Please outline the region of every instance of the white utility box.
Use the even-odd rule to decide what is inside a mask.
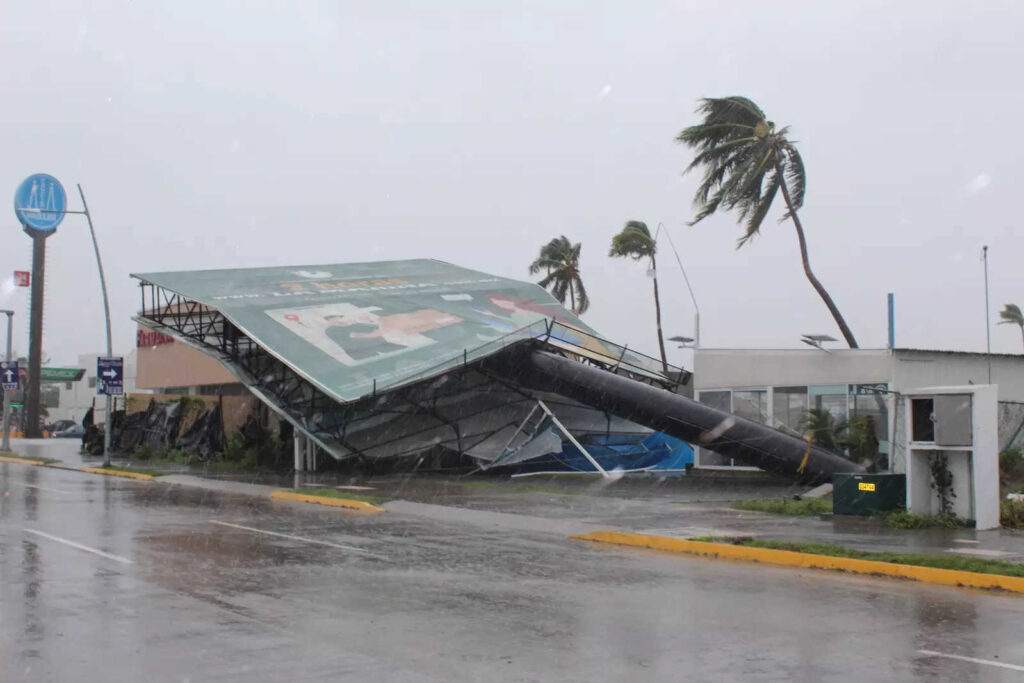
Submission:
[[[904,393],[907,430],[907,509],[913,514],[932,515],[942,512],[940,496],[934,482],[932,465],[944,456],[947,469],[952,476],[950,500],[953,512],[958,518],[974,520],[977,530],[999,528],[998,390],[997,385],[969,385],[909,390]]]

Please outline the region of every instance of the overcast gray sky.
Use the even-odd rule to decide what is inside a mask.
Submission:
[[[1,186],[11,195],[24,176],[41,171],[57,175],[79,206],[73,185],[83,183],[95,219],[110,281],[117,352],[133,346],[138,292],[128,272],[433,257],[519,279],[541,245],[560,233],[583,243],[582,272],[594,304],[586,319],[607,337],[656,354],[650,284],[641,265],[607,259],[610,237],[630,218],[669,226],[702,310],[702,343],[716,347],[798,347],[800,333],[840,333],[803,276],[793,226],[771,222],[751,246],[735,251],[739,227],[725,214],[688,229],[695,176],[680,176],[691,155],[673,137],[695,121],[694,106],[700,96],[748,95],[797,139],[810,175],[804,217],[814,266],[865,348],[886,345],[886,292],[896,292],[899,346],[985,350],[981,245],[989,244],[994,351],[1020,352],[1020,330],[993,325],[1004,302],[1024,302],[1019,198],[1024,118],[1022,6],[1019,2],[624,2],[490,3],[334,2],[32,2],[5,2],[0,9]],[[48,242],[46,350],[58,362],[103,348],[103,329],[98,280],[84,219],[70,216]],[[693,307],[665,242],[660,267],[666,335],[691,334]],[[0,258],[0,279],[30,266],[31,245],[8,208]],[[17,309],[16,347],[27,350],[27,290],[14,290],[0,285],[0,303]],[[671,361],[688,362],[685,352],[672,350]]]

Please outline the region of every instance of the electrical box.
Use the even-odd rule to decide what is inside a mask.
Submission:
[[[833,476],[833,512],[837,515],[855,515],[866,516],[876,513],[901,509],[905,507],[906,495],[906,474],[837,474]]]
[[[965,387],[941,387],[908,391],[907,422],[910,427],[907,439],[906,503],[908,511],[920,515],[932,515],[949,512],[961,519],[973,520],[977,529],[998,528],[999,522],[998,408],[998,387],[994,385],[970,385]]]

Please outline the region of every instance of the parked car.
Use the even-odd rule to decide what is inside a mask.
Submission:
[[[53,433],[53,438],[74,438],[81,439],[85,433],[85,429],[80,425],[74,422],[72,425]]]

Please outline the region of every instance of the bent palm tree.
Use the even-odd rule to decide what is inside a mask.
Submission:
[[[644,258],[649,259],[650,269],[654,273],[653,284],[656,318],[656,325],[661,359],[664,373],[668,373],[668,368],[661,324],[660,302],[657,278],[656,259],[657,245],[646,224],[640,221],[628,221],[621,232],[613,236],[612,243],[609,253],[610,257],[627,257],[637,261]]]
[[[999,314],[1001,319],[999,324],[1015,324],[1020,326],[1022,334],[1022,340],[1024,340],[1024,315],[1018,305],[1012,303],[1004,305],[1004,309]]]
[[[572,244],[565,235],[552,240],[541,248],[539,255],[529,266],[529,274],[537,274],[543,270],[547,274],[537,284],[551,291],[552,295],[563,305],[569,297],[572,312],[578,315],[584,313],[589,307],[589,298],[580,276],[579,263],[581,243]]]
[[[757,233],[780,189],[787,208],[781,220],[792,219],[797,235],[805,275],[826,305],[850,348],[858,348],[855,337],[829,294],[811,270],[803,227],[797,214],[804,201],[806,178],[803,162],[795,146],[786,136],[789,127],[777,128],[750,99],[734,97],[701,100],[698,112],[704,116],[703,122],[682,131],[676,139],[696,150],[697,154],[685,171],[703,167],[704,174],[694,198],[697,215],[690,224],[694,225],[722,208],[727,212],[738,208],[740,224],[745,222],[745,230],[736,247],[744,247]]]

